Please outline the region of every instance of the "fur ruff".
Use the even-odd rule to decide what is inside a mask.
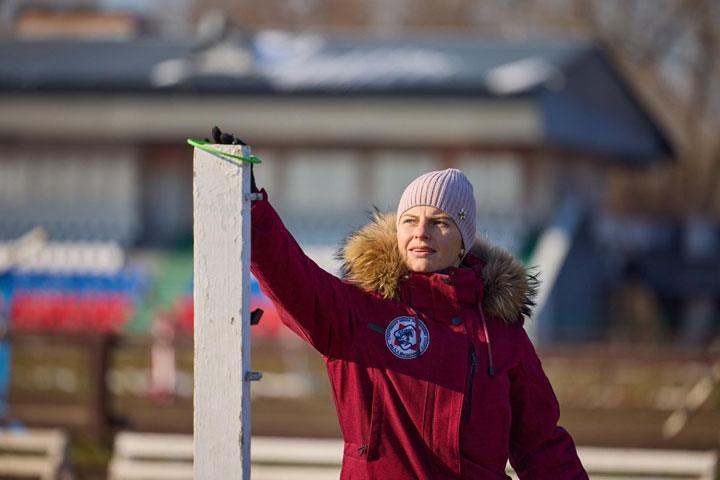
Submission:
[[[395,213],[385,214],[374,211],[370,223],[363,228],[354,232],[346,238],[337,256],[343,263],[341,274],[345,280],[366,290],[375,292],[385,299],[397,298],[399,285],[410,273],[402,258],[397,246]],[[483,309],[491,316],[498,317],[509,323],[517,323],[530,316],[538,286],[537,276],[528,273],[522,264],[508,252],[500,247],[490,246],[484,238],[478,238],[470,252],[483,263],[482,277],[485,282],[485,294],[483,300]]]

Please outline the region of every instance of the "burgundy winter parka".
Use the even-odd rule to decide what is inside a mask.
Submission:
[[[521,322],[532,301],[533,285],[522,266],[503,250],[479,243],[466,258],[464,268],[450,268],[443,273],[424,274],[408,272],[398,254],[394,215],[378,215],[370,225],[352,235],[343,246],[344,266],[342,280],[322,270],[303,253],[267,200],[264,190],[264,199],[252,205],[252,271],[265,294],[273,301],[284,323],[324,356],[345,444],[341,479],[507,479],[505,468],[508,458],[521,479],[546,480],[587,479],[570,435],[558,425],[559,405]]]

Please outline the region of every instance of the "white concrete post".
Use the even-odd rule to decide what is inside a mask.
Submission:
[[[254,375],[250,370],[250,168],[248,164],[219,156],[196,147],[194,153],[194,469],[195,480],[250,479],[250,381]],[[233,145],[208,145],[214,149],[239,156],[250,157],[250,148]]]

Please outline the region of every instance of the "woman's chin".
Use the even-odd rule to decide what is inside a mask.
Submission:
[[[427,260],[421,259],[415,259],[414,261],[410,262],[409,267],[410,270],[417,273],[430,273],[436,270],[434,268],[433,262]]]

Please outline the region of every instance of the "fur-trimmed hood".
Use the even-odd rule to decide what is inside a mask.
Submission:
[[[385,214],[377,212],[372,215],[372,221],[363,228],[350,234],[345,240],[337,256],[343,263],[341,272],[344,279],[366,290],[375,292],[384,298],[397,298],[400,283],[407,278],[410,273],[403,260],[397,247],[396,226],[396,213]],[[528,273],[522,264],[507,251],[499,247],[490,246],[485,239],[477,238],[470,253],[483,263],[482,276],[485,283],[485,294],[482,302],[483,308],[487,314],[504,319],[507,323],[515,323],[521,321],[523,316],[530,316],[538,285],[537,277]]]

